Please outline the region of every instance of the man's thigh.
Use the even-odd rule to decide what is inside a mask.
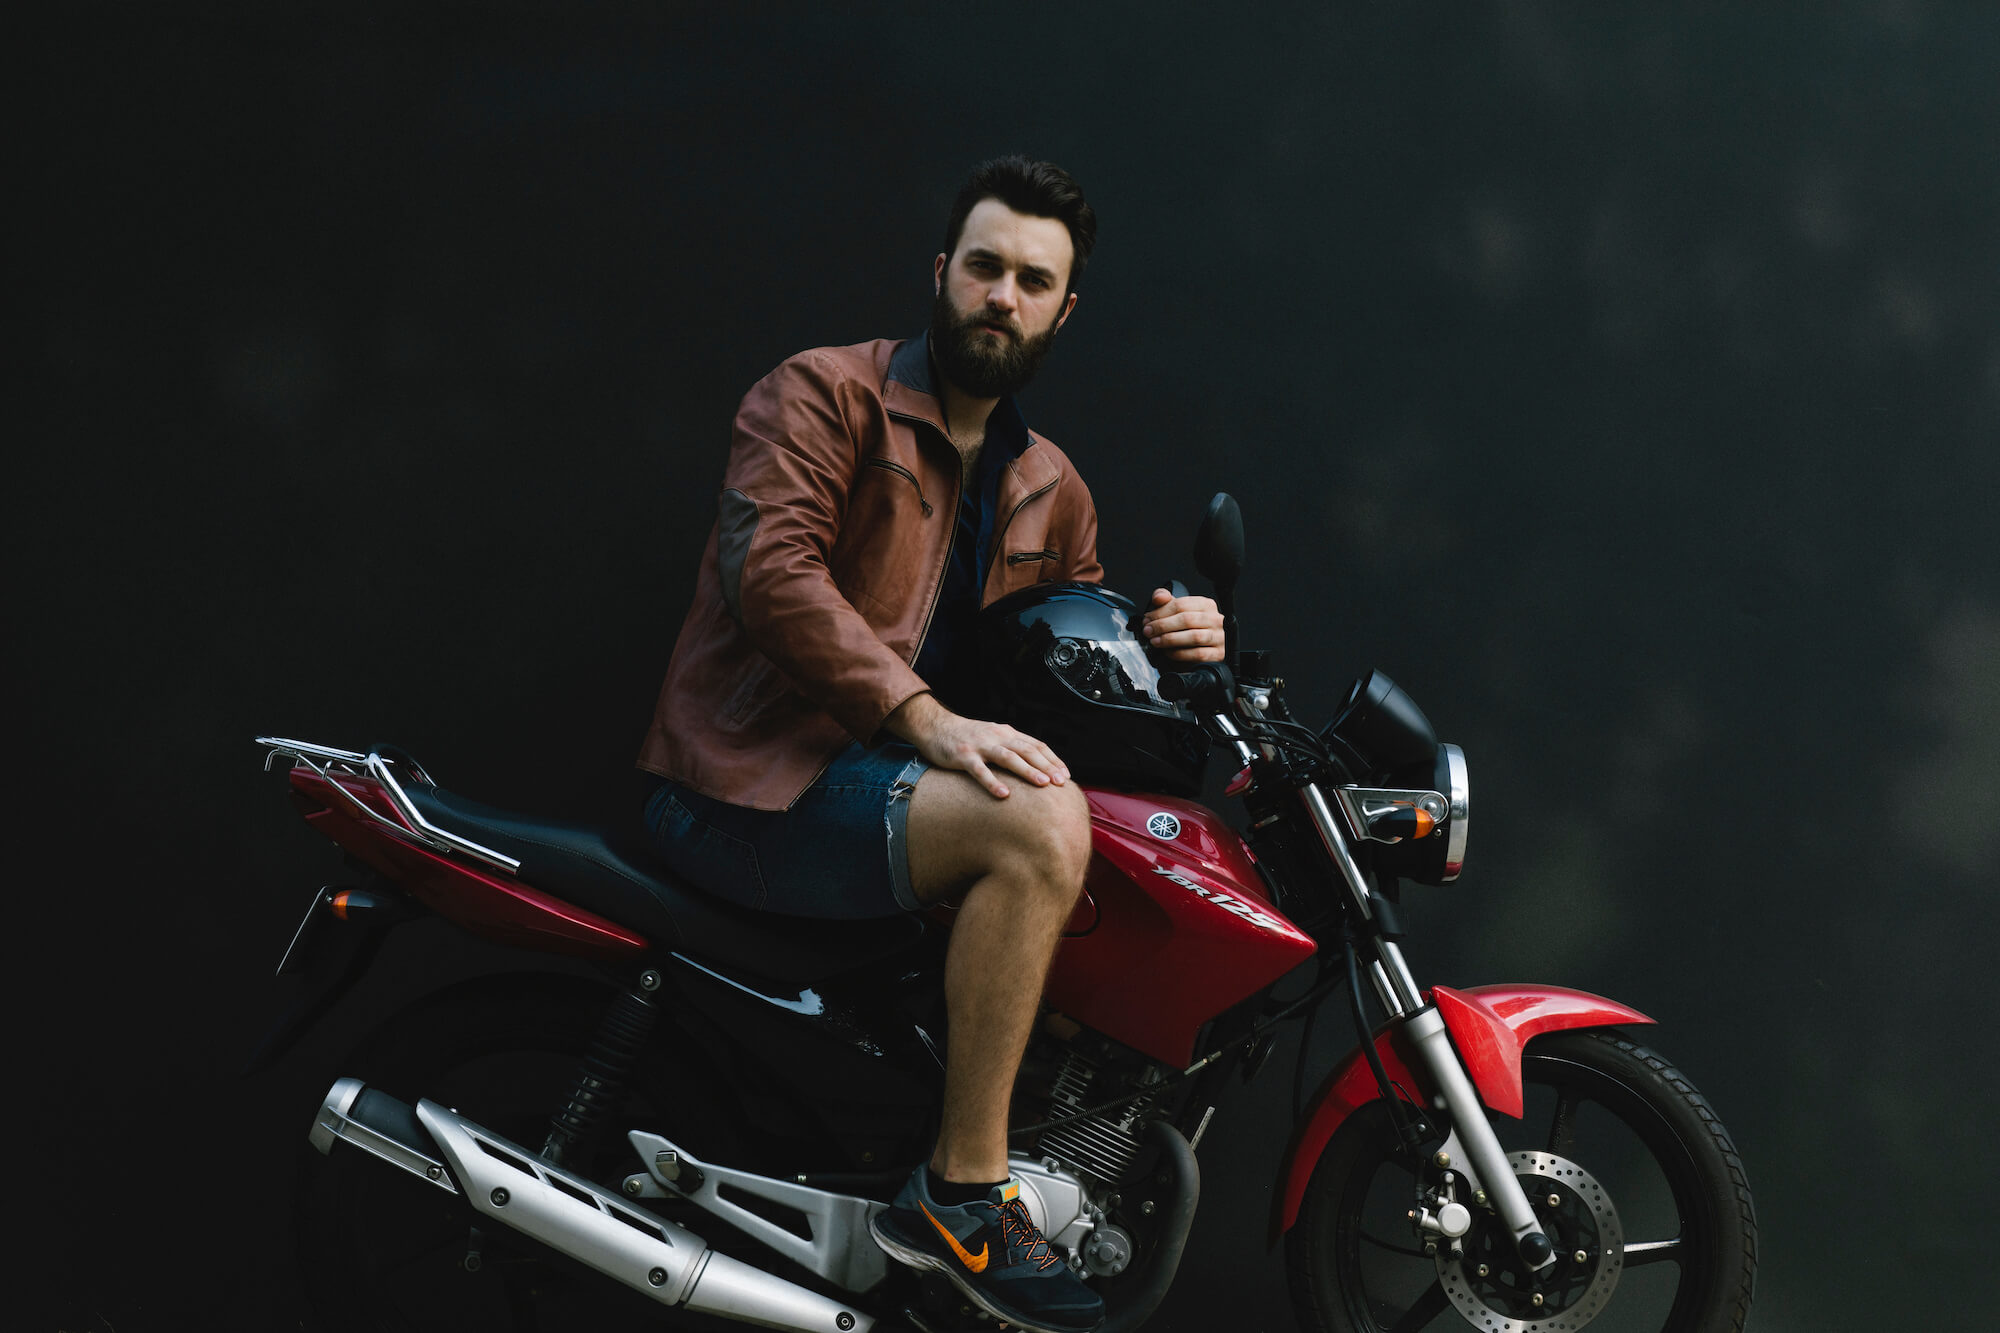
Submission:
[[[726,805],[662,779],[647,806],[647,821],[655,845],[675,871],[704,891],[756,909],[796,916],[849,919],[891,916],[920,907],[908,878],[907,827],[916,779],[927,767],[909,746],[891,745],[871,750],[855,745],[842,752],[788,811],[768,812]]]

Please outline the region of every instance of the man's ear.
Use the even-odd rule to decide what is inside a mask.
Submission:
[[[1080,293],[1070,292],[1067,297],[1063,308],[1052,327],[1052,332],[1061,327],[1076,307]]]
[[[934,259],[934,295],[941,293],[942,279],[948,260],[948,255],[940,252]]]

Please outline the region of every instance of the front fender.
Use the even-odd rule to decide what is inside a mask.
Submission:
[[[1654,1020],[1616,1001],[1568,988],[1527,984],[1494,984],[1461,991],[1439,986],[1428,992],[1485,1106],[1517,1119],[1523,1112],[1522,1052],[1530,1039],[1546,1032],[1628,1024],[1651,1024]],[[1364,1052],[1357,1048],[1326,1077],[1297,1129],[1281,1170],[1274,1228],[1279,1235],[1293,1227],[1311,1174],[1329,1139],[1356,1110],[1381,1096]],[[1422,1106],[1429,1090],[1411,1073],[1397,1023],[1377,1029],[1373,1041],[1390,1081]]]

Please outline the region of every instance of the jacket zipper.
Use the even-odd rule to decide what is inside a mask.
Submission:
[[[1030,562],[1054,560],[1060,558],[1060,552],[1053,549],[1046,549],[1038,551],[1029,551],[1009,553],[1006,557],[1006,563],[1010,565],[1024,564]]]
[[[1005,522],[996,529],[993,539],[993,551],[997,553],[1006,532],[1013,520],[1028,503],[1055,487],[1060,477],[1059,472],[1057,478],[1052,478],[1041,487],[1022,498],[1009,513]],[[1052,553],[1016,553],[1037,555],[1047,557]],[[1015,556],[1009,555],[1008,563],[1016,563]]]
[[[944,559],[923,625],[917,638],[910,660],[912,667],[920,655],[942,594],[942,586],[950,567],[958,523],[954,521],[948,525],[948,540]],[[959,459],[959,491],[962,492],[965,483],[963,455]],[[958,502],[955,496],[954,513]]]
[[[872,457],[866,460],[867,465],[879,467],[901,475],[909,481],[917,491],[922,513],[928,519],[933,513],[933,507],[924,496],[919,480],[913,472],[899,464],[883,458]]]

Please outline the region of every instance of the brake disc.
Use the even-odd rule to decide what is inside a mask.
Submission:
[[[1492,1213],[1480,1214],[1459,1258],[1440,1248],[1437,1263],[1440,1284],[1452,1303],[1471,1325],[1488,1333],[1575,1333],[1603,1311],[1618,1283],[1623,1257],[1622,1227],[1608,1193],[1590,1173],[1566,1159],[1542,1151],[1516,1151],[1507,1156],[1555,1249],[1555,1260],[1541,1272],[1530,1272],[1516,1254],[1512,1236]]]

